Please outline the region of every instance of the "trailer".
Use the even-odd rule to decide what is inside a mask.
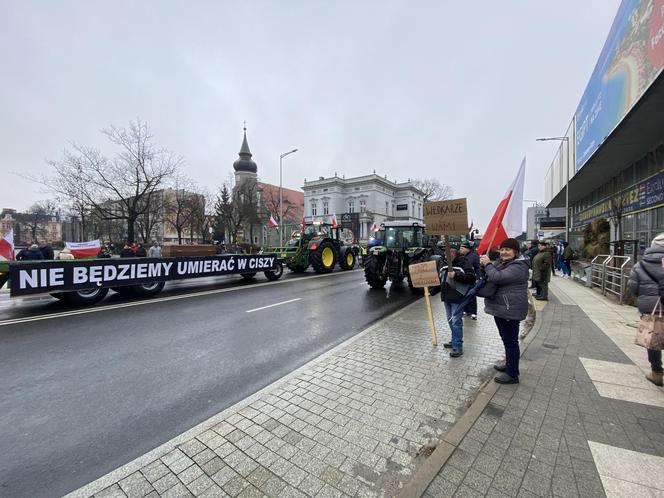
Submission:
[[[0,288],[7,282],[11,297],[45,294],[49,294],[70,304],[79,306],[97,303],[112,290],[123,295],[135,297],[148,297],[156,295],[163,289],[167,281],[217,276],[238,275],[249,281],[261,271],[269,281],[278,280],[283,275],[283,265],[279,262],[276,254],[224,254],[208,256],[147,258],[143,257],[129,258],[29,261],[0,261]]]

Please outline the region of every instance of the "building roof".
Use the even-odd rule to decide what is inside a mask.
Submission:
[[[236,172],[240,171],[244,172],[257,173],[257,167],[256,163],[252,159],[252,154],[250,151],[247,140],[246,131],[246,126],[244,129],[244,136],[242,145],[239,154],[239,158],[234,162],[233,167]]]
[[[284,218],[300,222],[304,214],[304,192],[287,188],[282,188],[283,206],[290,206],[287,213],[284,213]],[[259,182],[258,187],[262,192],[262,198],[269,210],[270,208],[267,202],[270,199],[275,199],[275,209],[278,205],[279,191],[279,186],[266,183]],[[273,213],[271,214],[278,215],[278,213]]]

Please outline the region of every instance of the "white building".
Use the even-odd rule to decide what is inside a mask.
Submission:
[[[412,181],[396,183],[374,174],[348,179],[336,176],[328,178],[321,177],[317,180],[309,181],[305,180],[303,185],[305,216],[306,221],[329,221],[334,214],[345,229],[350,228],[358,240],[366,240],[371,236],[370,229],[374,222],[378,227],[382,222],[390,220],[423,221],[423,203],[424,193],[416,187]]]

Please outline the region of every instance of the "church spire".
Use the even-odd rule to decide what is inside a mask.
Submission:
[[[240,152],[239,153],[239,159],[234,162],[233,166],[235,171],[238,172],[242,171],[243,172],[257,173],[257,167],[256,163],[252,159],[252,154],[249,148],[247,138],[246,120],[243,125],[244,136]]]

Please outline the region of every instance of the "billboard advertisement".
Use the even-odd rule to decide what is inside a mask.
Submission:
[[[579,170],[599,147],[609,134],[620,122],[658,75],[664,66],[664,0],[623,0],[621,4],[597,63],[576,112],[576,170]]]

